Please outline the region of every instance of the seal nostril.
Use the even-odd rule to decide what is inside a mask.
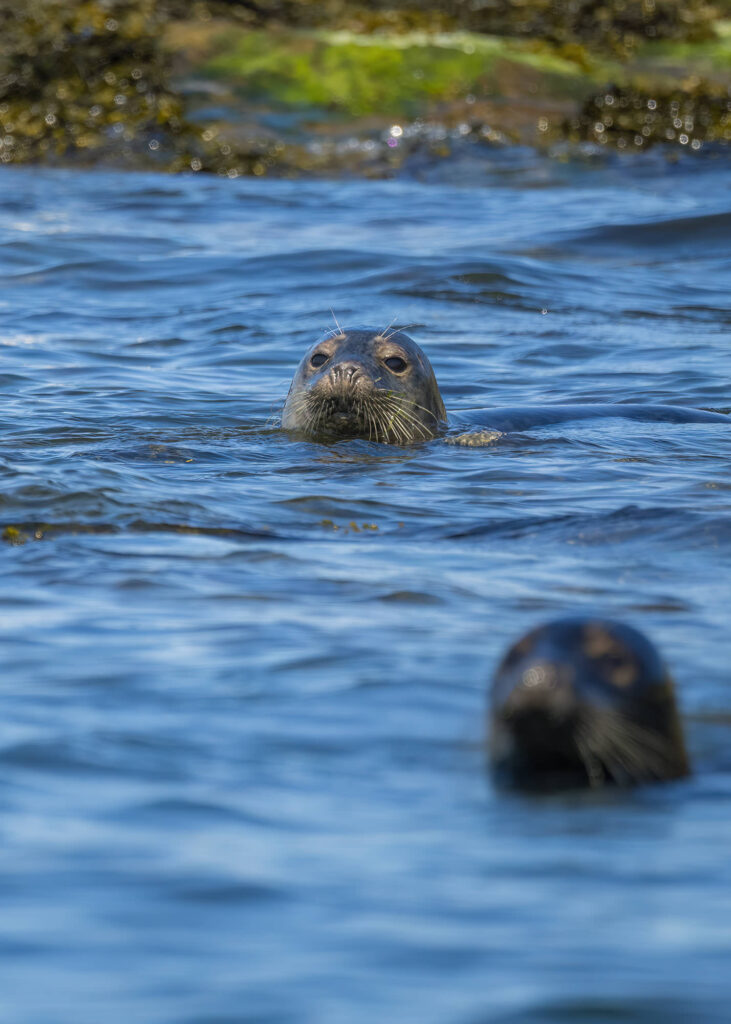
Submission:
[[[331,373],[332,379],[348,383],[354,383],[361,375],[361,366],[356,362],[348,362],[344,363],[338,363],[332,367]]]

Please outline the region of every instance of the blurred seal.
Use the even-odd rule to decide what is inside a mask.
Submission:
[[[445,424],[446,412],[431,365],[425,354],[409,336],[398,330],[379,332],[369,329],[351,329],[344,331],[339,328],[327,335],[307,352],[296,372],[283,410],[282,425],[286,429],[324,438],[359,438],[395,444],[409,444],[434,438]]]
[[[671,680],[654,646],[642,634],[627,625],[607,620],[571,618],[550,622],[528,633],[510,648],[496,670],[491,689],[491,759],[497,783],[510,787],[535,790],[549,790],[610,784],[628,786],[646,782],[675,779],[688,774],[689,766]]]

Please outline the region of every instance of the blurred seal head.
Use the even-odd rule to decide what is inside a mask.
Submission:
[[[491,688],[490,731],[490,756],[497,783],[507,787],[543,791],[578,787],[621,786],[681,778],[690,771],[671,679],[653,645],[643,634],[624,624],[604,619],[568,618],[549,623],[531,631],[510,648],[496,669]]]
[[[282,425],[285,429],[324,439],[362,438],[373,441],[395,444],[410,444],[434,438],[446,423],[446,412],[430,362],[418,345],[404,332],[398,330],[379,332],[369,328],[338,329],[324,337],[308,350],[296,371],[283,410]]]

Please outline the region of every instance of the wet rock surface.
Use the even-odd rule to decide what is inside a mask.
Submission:
[[[614,86],[585,102],[579,114],[567,120],[563,127],[568,138],[574,140],[584,139],[619,149],[644,148],[658,144],[675,145],[696,151],[706,144],[724,144],[731,138],[731,99],[726,89],[698,84],[684,89],[661,87],[651,92]]]

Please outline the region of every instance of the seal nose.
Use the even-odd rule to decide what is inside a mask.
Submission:
[[[561,667],[550,661],[532,662],[520,675],[501,708],[502,717],[507,720],[515,720],[525,718],[546,717],[554,722],[568,719],[576,708],[577,701],[572,682],[567,673],[562,671]]]
[[[344,360],[335,364],[332,368],[329,375],[333,385],[339,388],[348,388],[354,385],[364,374],[364,368],[362,364],[356,360]]]
[[[334,366],[331,372],[333,376],[337,376],[345,380],[351,380],[359,374],[362,370],[361,364],[354,360],[349,361],[344,361],[340,362]]]

